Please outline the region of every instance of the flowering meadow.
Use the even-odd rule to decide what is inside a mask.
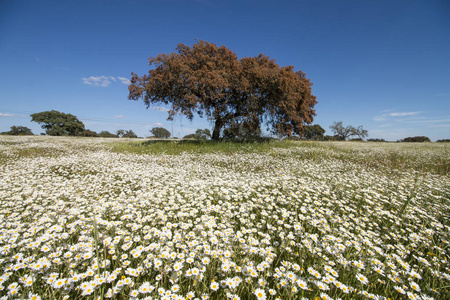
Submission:
[[[224,145],[216,149],[200,144],[188,151],[179,143],[167,143],[158,151],[141,141],[127,142],[122,139],[37,137],[0,137],[0,299],[425,299],[450,299],[450,175],[450,145],[431,143],[426,144],[301,142],[273,142],[262,145]]]

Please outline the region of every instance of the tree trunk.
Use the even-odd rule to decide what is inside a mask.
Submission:
[[[214,126],[213,133],[211,139],[214,141],[218,141],[220,137],[220,133],[223,126],[223,120],[221,119],[216,119]]]

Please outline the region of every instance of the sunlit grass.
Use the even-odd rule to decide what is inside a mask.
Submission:
[[[232,143],[156,142],[96,138],[0,137],[0,274],[0,296],[13,299],[93,299],[97,298],[130,299],[330,299],[445,299],[450,291],[449,245],[450,237],[450,179],[448,175],[449,147],[440,145],[301,142]]]

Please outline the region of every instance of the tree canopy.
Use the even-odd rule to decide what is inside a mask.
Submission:
[[[316,124],[314,125],[308,125],[304,126],[304,130],[303,134],[306,139],[311,140],[322,140],[323,136],[325,132],[325,128],[324,130],[320,125]]]
[[[11,126],[10,129],[11,130],[7,132],[3,132],[0,134],[5,135],[34,135],[32,132],[32,130],[26,127],[22,126]]]
[[[260,130],[261,125],[265,123],[272,133],[282,136],[302,133],[304,123],[310,124],[315,114],[316,97],[311,94],[312,83],[306,78],[306,74],[301,71],[294,72],[294,66],[280,67],[274,60],[262,54],[255,57],[247,57],[238,59],[236,54],[224,46],[218,47],[214,44],[203,41],[199,41],[190,47],[180,43],[176,49],[177,53],[163,54],[149,58],[149,64],[155,67],[149,71],[148,75],[139,76],[132,73],[131,83],[129,87],[129,99],[138,100],[142,98],[148,109],[153,104],[162,104],[171,105],[168,118],[170,121],[176,113],[184,114],[191,121],[196,113],[201,117],[205,115],[213,125],[212,140],[218,140],[223,129],[241,124],[249,130],[254,131]]]
[[[53,110],[49,111],[45,111],[29,115],[32,117],[32,121],[42,124],[41,127],[46,130],[46,135],[61,136],[77,136],[83,134],[85,129],[84,124],[80,121],[73,114],[68,114]]]
[[[342,121],[338,121],[340,122],[333,122],[333,123],[330,127],[330,128],[338,139],[345,140],[353,136],[357,136],[361,139],[363,139],[368,136],[368,131],[364,129],[362,125],[359,126],[355,128],[354,126],[350,125],[344,127]]]
[[[171,133],[166,129],[162,127],[155,127],[150,130],[154,137],[159,138],[169,138],[171,135]]]
[[[123,138],[137,138],[137,136],[132,130],[128,130],[118,129],[116,133],[117,136]]]

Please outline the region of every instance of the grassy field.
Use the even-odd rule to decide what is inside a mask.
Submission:
[[[450,299],[450,145],[433,143],[411,144],[389,143],[314,142],[222,143],[178,141],[174,142],[116,139],[0,136],[0,295],[3,299]]]

